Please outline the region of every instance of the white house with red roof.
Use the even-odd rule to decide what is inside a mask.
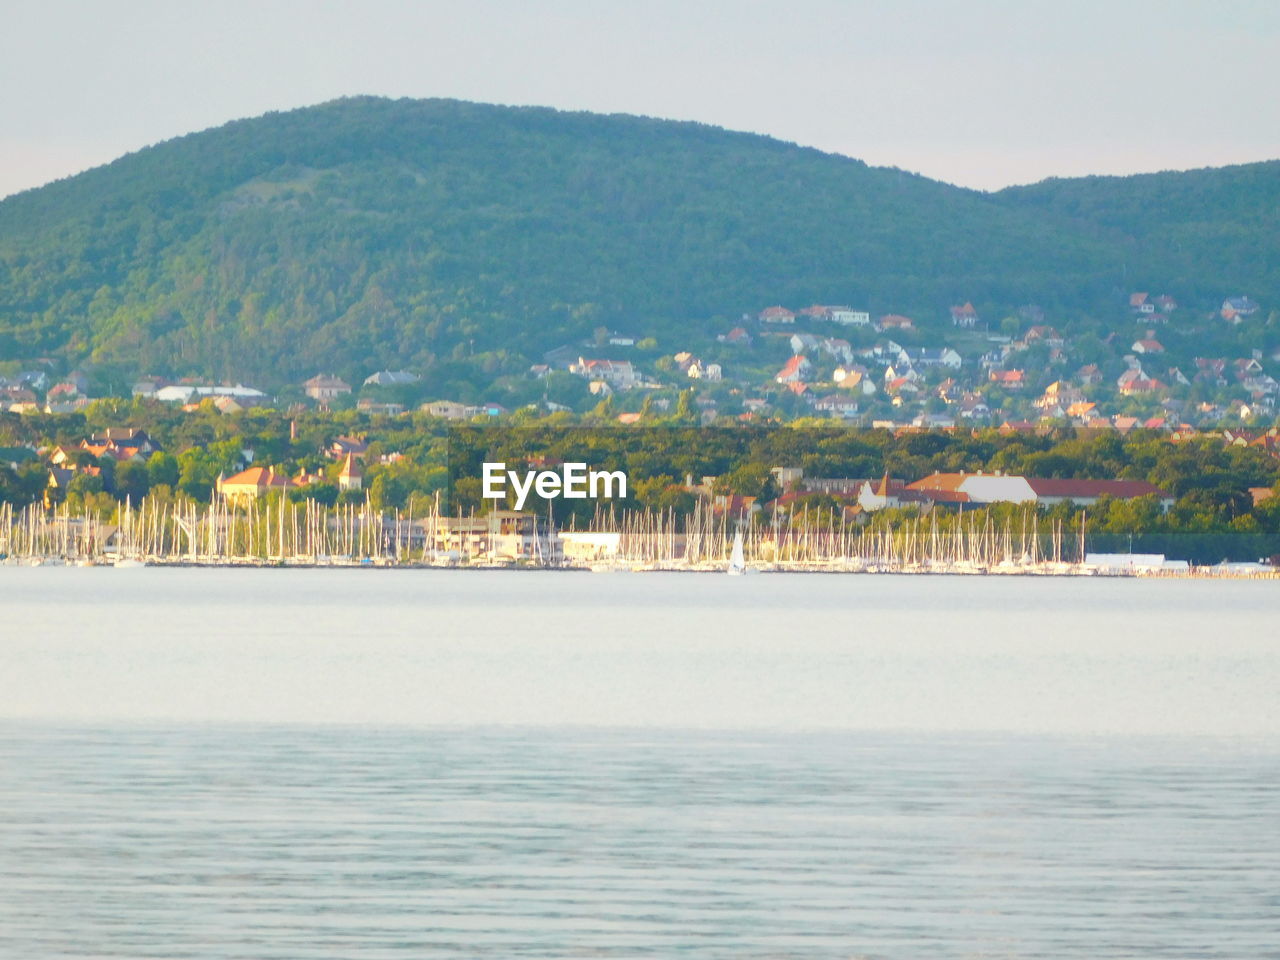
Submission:
[[[1154,331],[1148,330],[1145,338],[1135,341],[1131,346],[1131,350],[1137,354],[1158,354],[1164,352],[1164,346],[1154,337]]]
[[[800,383],[809,379],[813,374],[813,365],[803,354],[797,354],[792,356],[774,378],[776,382],[785,384]]]
[[[774,324],[794,324],[796,315],[793,311],[779,305],[764,308],[757,317],[761,323]]]
[[[587,359],[580,356],[578,362],[570,366],[570,372],[589,380],[603,381],[616,390],[627,390],[635,386],[639,379],[631,361],[620,361],[605,359]]]
[[[1008,370],[991,370],[989,374],[990,381],[1002,389],[1011,390],[1021,390],[1025,388],[1027,382],[1025,371],[1020,369],[1010,369]]]
[[[717,337],[718,341],[726,344],[746,346],[750,345],[752,341],[752,337],[745,328],[739,326],[732,329],[726,334],[721,335]]]
[[[1129,305],[1132,312],[1139,314],[1150,314],[1154,313],[1156,309],[1156,305],[1147,292],[1135,292],[1130,295]]]
[[[954,326],[964,329],[973,329],[981,322],[978,314],[970,301],[958,306],[951,306],[950,311],[951,319]]]

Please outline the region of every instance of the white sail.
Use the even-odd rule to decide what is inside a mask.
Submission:
[[[744,556],[743,541],[741,531],[739,530],[735,532],[728,572],[733,575],[739,575],[746,572],[746,566]]]

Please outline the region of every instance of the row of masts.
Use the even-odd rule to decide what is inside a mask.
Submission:
[[[1087,518],[1082,512],[1070,530],[1062,518],[1046,518],[1029,509],[999,521],[983,510],[944,516],[933,513],[891,523],[858,524],[840,510],[804,509],[785,522],[776,515],[766,523],[749,516],[736,519],[704,509],[700,503],[688,517],[679,517],[673,511],[632,513],[621,517],[595,518],[593,529],[619,532],[618,559],[631,563],[697,567],[725,563],[736,533],[741,535],[746,563],[757,566],[825,566],[836,568],[923,569],[1061,566],[1084,561]]]
[[[228,563],[299,562],[324,563],[421,560],[424,552],[424,531],[440,526],[438,503],[423,518],[398,510],[386,513],[373,510],[368,502],[328,507],[310,499],[297,503],[281,498],[271,501],[250,500],[238,503],[223,499],[201,506],[189,501],[167,501],[145,498],[137,509],[128,500],[119,507],[114,523],[107,523],[92,511],[73,515],[65,505],[48,511],[36,503],[16,512],[10,503],[0,504],[0,556],[14,562],[59,560],[68,561],[131,560],[150,562]]]
[[[137,507],[126,501],[111,524],[90,511],[74,516],[65,505],[50,511],[34,504],[16,512],[10,503],[0,504],[0,556],[12,562],[140,562],[210,564],[480,563],[495,560],[497,536],[485,533],[484,515],[442,514],[438,497],[423,513],[375,510],[369,502],[328,507],[315,501],[216,499],[207,505],[147,498]],[[786,518],[731,517],[700,501],[689,515],[666,511],[597,512],[587,529],[617,537],[610,560],[627,565],[677,569],[717,568],[727,563],[736,534],[741,537],[746,564],[757,567],[901,570],[946,570],[1055,567],[1084,561],[1086,517],[1079,513],[1070,525],[1029,508],[998,520],[985,510],[859,524],[837,509],[803,509]],[[531,522],[524,562],[542,566],[569,565],[552,523]]]

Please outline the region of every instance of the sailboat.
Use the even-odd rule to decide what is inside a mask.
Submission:
[[[727,572],[731,575],[742,575],[747,573],[747,568],[745,563],[742,534],[740,529],[735,531],[735,535],[732,547],[731,555]]]

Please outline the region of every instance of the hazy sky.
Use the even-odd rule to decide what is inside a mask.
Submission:
[[[848,2],[832,0],[648,0],[638,3],[516,0],[309,2],[266,0],[176,3],[171,0],[0,0],[0,196],[44,183],[160,140],[243,117],[353,94],[454,98],[691,119],[761,133],[983,189],[1057,176],[1176,169],[1280,157],[1280,1],[1140,2],[1136,0],[1015,0]]]

